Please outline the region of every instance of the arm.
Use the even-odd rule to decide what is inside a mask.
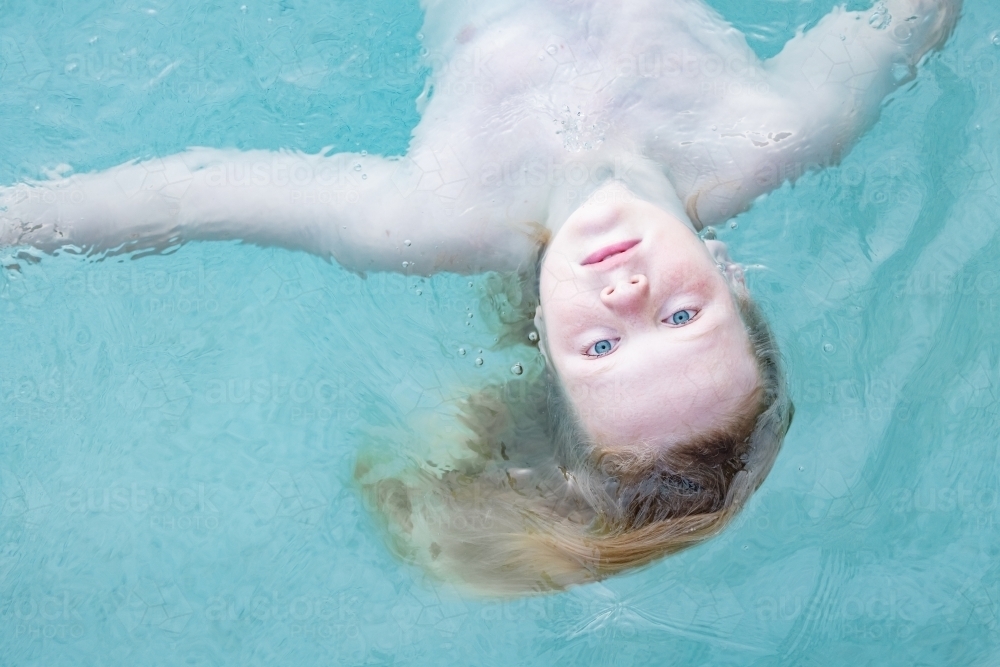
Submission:
[[[104,171],[0,189],[0,245],[28,244],[50,252],[68,246],[87,253],[161,248],[191,240],[235,240],[302,250],[331,258],[353,271],[390,270],[427,274],[441,270],[473,272],[502,261],[475,243],[476,228],[457,223],[455,202],[465,177],[438,155],[396,159],[340,153],[330,157],[283,152],[194,149],[166,158],[126,164]]]
[[[703,224],[715,224],[746,210],[755,198],[810,170],[836,163],[845,155],[860,135],[876,121],[885,96],[916,77],[916,66],[926,53],[943,45],[953,29],[963,0],[887,0],[868,10],[853,13],[837,7],[808,32],[796,35],[777,56],[763,63],[743,85],[756,92],[731,98],[724,107],[716,110],[717,131],[692,143],[683,157],[688,167],[677,175],[678,185],[691,216]]]

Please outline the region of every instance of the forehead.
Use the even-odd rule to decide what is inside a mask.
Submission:
[[[638,339],[606,359],[611,362],[598,369],[591,359],[569,365],[560,372],[568,396],[588,432],[605,442],[626,441],[659,441],[682,440],[692,435],[713,429],[727,421],[759,384],[759,372],[745,331],[737,317],[735,326],[728,323],[719,326],[711,335],[687,341],[666,341],[652,336]]]

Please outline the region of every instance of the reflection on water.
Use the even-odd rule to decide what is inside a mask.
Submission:
[[[995,653],[1000,599],[997,435],[1000,388],[997,164],[1000,51],[991,39],[1000,11],[984,0],[970,0],[956,38],[894,102],[841,166],[788,185],[718,232],[737,259],[761,266],[747,277],[784,344],[797,411],[794,425],[768,482],[722,537],[645,570],[556,596],[503,603],[461,600],[390,559],[349,481],[358,432],[435,410],[486,377],[507,377],[524,356],[490,351],[491,333],[466,313],[478,310],[478,285],[450,275],[429,280],[377,275],[364,280],[306,255],[225,244],[189,245],[170,256],[88,262],[72,257],[5,257],[0,286],[5,342],[0,357],[0,613],[2,663],[219,664],[239,654],[241,664],[432,662],[444,651],[470,663],[485,655],[518,663],[636,664],[639,660],[752,664],[839,664],[856,661],[913,665],[947,643],[950,661],[964,665]],[[3,9],[0,117],[8,130],[0,156],[0,182],[12,182],[67,161],[79,169],[105,167],[135,156],[170,153],[191,144],[346,149],[398,152],[406,143],[422,82],[414,76],[420,13],[415,5],[218,7],[196,22],[189,6],[101,9],[75,4],[59,19],[27,6]],[[820,18],[834,3],[713,3],[749,32],[760,54],[773,54],[795,25]]]

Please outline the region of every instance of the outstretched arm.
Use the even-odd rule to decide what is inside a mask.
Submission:
[[[886,0],[866,11],[852,12],[837,7],[811,30],[790,40],[778,55],[763,63],[744,87],[755,92],[732,97],[725,108],[717,108],[711,135],[701,134],[700,141],[691,142],[680,162],[688,166],[675,175],[691,216],[703,224],[716,224],[745,210],[754,199],[811,169],[836,163],[876,120],[885,96],[915,77],[917,65],[926,53],[943,45],[953,29],[963,0]]]
[[[191,240],[237,240],[303,250],[333,259],[352,271],[389,270],[426,274],[441,270],[469,272],[490,268],[502,260],[475,242],[475,228],[460,225],[454,205],[463,175],[450,171],[446,159],[439,155],[397,159],[343,153],[328,157],[287,152],[218,150],[201,148],[160,159],[129,163],[101,172],[83,174],[0,189],[0,246],[30,245],[49,251],[70,247],[82,252],[128,251],[168,246]]]

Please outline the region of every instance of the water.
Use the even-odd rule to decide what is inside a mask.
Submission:
[[[773,318],[788,361],[797,413],[776,468],[734,527],[713,541],[641,571],[557,595],[502,604],[461,599],[389,557],[350,484],[355,447],[365,429],[418,420],[489,377],[511,378],[511,365],[532,363],[523,351],[497,353],[477,311],[479,281],[448,275],[426,280],[386,274],[360,278],[307,255],[232,244],[190,244],[167,256],[84,261],[73,257],[5,257],[0,289],[4,340],[0,360],[0,663],[13,665],[614,664],[827,665],[995,664],[1000,636],[1000,464],[997,453],[1000,388],[1000,241],[997,231],[1000,87],[1000,5],[969,0],[955,38],[895,100],[839,168],[809,175],[771,195],[719,233],[737,258],[757,266],[747,278]],[[424,86],[418,60],[421,13],[415,4],[284,1],[280,3],[0,3],[0,146],[0,182],[9,183],[67,163],[81,172],[196,145],[401,152],[417,116],[412,102]],[[714,4],[744,30],[762,56],[775,53],[797,25],[813,23],[835,4],[719,1]]]

